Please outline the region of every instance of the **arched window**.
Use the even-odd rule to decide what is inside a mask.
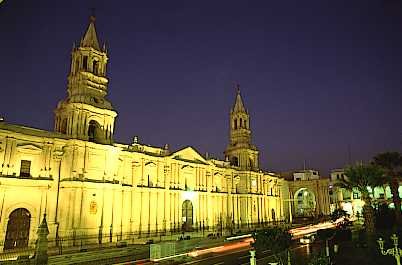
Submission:
[[[244,124],[243,127],[247,129],[247,120],[244,120]]]
[[[191,201],[189,200],[185,200],[182,205],[182,216],[183,224],[182,229],[185,231],[190,231],[192,230],[193,220],[193,206]]]
[[[222,190],[222,175],[219,173],[215,173],[213,177],[213,185],[214,191],[219,192],[223,191]]]
[[[237,119],[234,119],[234,129],[237,129]]]
[[[24,248],[28,247],[31,215],[27,209],[22,208],[18,208],[12,212],[9,216],[7,227],[6,235],[4,243],[4,250],[18,248]]]
[[[240,120],[239,127],[242,128],[243,124],[241,117]]]
[[[93,73],[96,75],[98,75],[99,70],[98,67],[98,62],[99,61],[95,60],[93,62],[93,68],[92,66],[93,70]]]

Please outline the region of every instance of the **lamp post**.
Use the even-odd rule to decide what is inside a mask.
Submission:
[[[256,252],[253,248],[251,251],[250,249],[250,265],[256,265],[256,258],[255,256]]]
[[[391,237],[391,239],[393,242],[394,247],[386,250],[384,250],[384,240],[381,238],[380,237],[377,241],[379,245],[380,250],[382,255],[391,255],[395,257],[397,265],[401,265],[400,259],[402,255],[402,248],[401,250],[398,246],[398,237],[394,233]]]

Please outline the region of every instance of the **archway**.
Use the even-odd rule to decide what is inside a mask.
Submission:
[[[234,156],[231,158],[230,164],[233,166],[237,166],[235,167],[239,166],[239,161],[238,157]]]
[[[185,231],[190,231],[192,230],[193,222],[193,206],[191,201],[189,200],[185,200],[182,205],[182,211],[183,229]]]
[[[23,248],[28,246],[29,238],[30,223],[31,215],[28,210],[23,208],[19,208],[10,213],[8,222],[4,246],[4,250],[18,248]]]
[[[295,192],[294,198],[296,199],[295,202],[295,215],[298,216],[304,217],[313,216],[315,215],[316,207],[316,201],[314,193],[310,190],[306,188],[301,188]]]
[[[101,142],[102,136],[101,138],[102,132],[99,123],[94,120],[92,120],[89,122],[88,129],[88,139],[90,142],[94,142],[99,143]]]

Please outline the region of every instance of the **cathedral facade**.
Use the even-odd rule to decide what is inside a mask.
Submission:
[[[87,30],[80,42],[72,51],[70,72],[68,76],[67,97],[59,102],[55,111],[54,131],[47,131],[8,123],[0,120],[0,241],[4,250],[30,246],[35,242],[37,228],[45,213],[49,228],[49,239],[91,237],[98,242],[125,240],[130,235],[146,237],[160,233],[221,228],[238,229],[285,218],[284,201],[286,182],[275,174],[261,171],[258,160],[258,149],[252,144],[250,118],[238,89],[229,120],[230,137],[223,161],[202,156],[191,146],[173,152],[167,147],[153,147],[141,143],[136,136],[129,145],[112,141],[117,113],[107,96],[108,92],[107,64],[108,56],[106,49],[99,44],[95,28],[95,20],[92,16]]]

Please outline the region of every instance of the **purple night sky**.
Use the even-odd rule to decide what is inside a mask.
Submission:
[[[172,150],[191,145],[204,155],[206,151],[216,157],[223,158],[223,152],[228,142],[228,117],[235,98],[234,82],[240,83],[243,98],[251,116],[253,139],[260,151],[260,164],[262,168],[275,171],[302,169],[304,159],[308,167],[321,170],[325,176],[331,168],[341,167],[348,162],[348,147],[350,143],[352,160],[368,160],[378,152],[402,150],[402,4],[398,1],[343,0],[331,1],[119,1],[31,1],[17,1],[5,0],[0,6],[0,72],[1,82],[0,113],[8,122],[53,130],[53,112],[58,101],[65,97],[72,43],[79,40],[87,28],[91,7],[96,6],[96,28],[101,42],[107,41],[109,49],[108,77],[110,78],[109,97],[119,115],[116,122],[115,141],[129,143],[133,135],[138,135],[143,143],[158,146],[168,143]]]

